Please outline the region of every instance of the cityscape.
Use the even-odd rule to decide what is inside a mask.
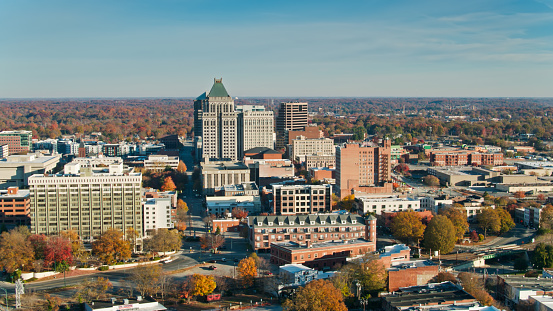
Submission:
[[[34,0],[0,2],[0,28],[10,29],[0,36],[7,46],[0,53],[0,192],[0,311],[23,310],[151,311],[162,310],[255,310],[514,311],[553,310],[553,86],[552,2],[548,0],[441,3],[432,1],[385,3],[374,0],[345,3],[292,3],[157,1],[74,3],[63,0],[46,3]]]

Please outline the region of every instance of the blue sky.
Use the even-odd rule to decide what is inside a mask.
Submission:
[[[193,97],[210,88],[214,77],[221,77],[230,95],[240,97],[321,97],[362,96],[553,97],[553,0],[454,0],[277,1],[185,0],[120,1],[0,0],[0,98],[63,97]]]

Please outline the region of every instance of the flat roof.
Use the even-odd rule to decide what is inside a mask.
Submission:
[[[222,170],[220,171],[229,170],[249,170],[248,166],[241,162],[207,162],[209,163],[202,162],[201,165],[202,170]]]
[[[388,269],[388,271],[398,271],[406,269],[423,267],[432,266],[436,266],[436,264],[430,260],[413,260],[411,261],[393,262],[391,268]]]
[[[283,270],[292,273],[296,273],[301,271],[312,270],[314,270],[310,268],[301,264],[287,264],[285,265],[280,267],[280,270]]]
[[[271,243],[272,244],[285,248],[293,250],[294,249],[315,249],[326,248],[341,247],[351,245],[373,244],[373,242],[363,239],[355,239],[353,240],[345,240],[329,241],[311,244],[310,247],[303,245],[290,241],[283,242]]]
[[[11,199],[24,198],[28,198],[30,195],[30,190],[23,190],[19,189],[17,193],[18,194],[12,195],[14,194],[8,194],[8,190],[0,190],[0,199]]]
[[[498,276],[503,279],[509,285],[518,289],[529,290],[534,290],[553,291],[553,279],[551,278],[536,277],[536,278],[520,276],[500,275],[502,276]]]

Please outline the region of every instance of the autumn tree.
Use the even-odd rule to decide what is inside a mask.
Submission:
[[[32,234],[28,239],[34,251],[34,253],[35,259],[39,260],[44,259],[45,250],[48,239],[47,235],[41,234]]]
[[[328,280],[316,280],[309,283],[304,287],[299,288],[293,298],[286,300],[283,305],[283,309],[287,311],[308,311],[315,310],[338,311],[346,311],[348,310],[344,302],[344,298],[339,290]]]
[[[497,208],[495,210],[500,220],[500,229],[499,233],[501,234],[505,233],[509,231],[516,226],[509,212],[502,208]]]
[[[60,232],[60,236],[61,236],[67,239],[71,242],[71,251],[73,255],[74,256],[78,256],[83,250],[82,242],[81,241],[78,234],[75,230],[65,230]]]
[[[338,208],[341,209],[349,211],[352,209],[354,201],[355,201],[355,196],[354,194],[350,194],[352,195],[345,196],[342,200],[338,202]]]
[[[112,264],[118,261],[130,258],[131,254],[131,246],[129,242],[124,239],[122,232],[116,229],[107,229],[92,245],[92,249],[93,253],[97,255],[100,260],[108,264]]]
[[[553,228],[553,205],[549,204],[547,204],[542,210],[540,214],[540,228],[544,230],[549,230],[550,232]]]
[[[234,207],[231,212],[233,217],[241,220],[247,218],[248,214],[248,212],[243,209],[235,207]]]
[[[225,238],[223,236],[215,234],[216,233],[208,233],[200,237],[200,245],[202,249],[212,249],[216,252],[218,248],[222,246],[225,242]]]
[[[189,209],[187,203],[182,200],[183,199],[178,199],[177,202],[177,211],[182,211],[185,216]]]
[[[493,232],[499,232],[501,229],[501,221],[496,211],[490,208],[483,209],[477,216],[477,220],[479,225],[484,231],[484,237],[487,238],[487,231],[489,230]]]
[[[195,274],[192,276],[194,287],[194,289],[192,293],[193,296],[205,296],[210,294],[215,290],[216,286],[217,286],[213,276]]]
[[[3,232],[0,236],[0,266],[4,268],[9,273],[13,273],[15,270],[20,269],[27,265],[31,264],[34,258],[34,251],[31,243],[25,233],[15,229],[13,229],[7,232]]]
[[[416,212],[410,211],[404,212],[398,212],[392,220],[391,225],[391,230],[394,237],[403,241],[407,243],[419,240],[423,238],[424,231],[426,227],[422,222],[421,218]]]
[[[144,241],[145,248],[151,251],[158,252],[166,252],[178,250],[182,247],[182,237],[178,231],[179,230],[169,230],[165,228],[160,228],[149,238]]]
[[[450,207],[440,210],[440,214],[447,217],[453,224],[455,228],[457,241],[458,240],[462,239],[465,233],[469,229],[469,225],[467,219],[466,212],[464,208],[458,208]]]
[[[457,278],[452,273],[448,272],[440,272],[430,281],[433,283],[441,283],[447,281],[454,283],[454,284],[458,282]]]
[[[72,250],[72,246],[71,241],[67,238],[60,236],[53,236],[48,239],[44,251],[45,251],[44,264],[47,266],[54,264],[56,271],[60,272],[67,271],[69,267],[73,260]]]
[[[130,243],[133,252],[136,251],[137,241],[137,240],[139,236],[139,232],[135,229],[132,227],[128,227],[125,232],[126,238],[126,240]]]
[[[525,198],[526,195],[525,195],[524,191],[517,191],[516,193],[515,191],[514,197],[518,199],[522,199]]]
[[[167,176],[164,180],[163,184],[161,187],[161,191],[174,191],[176,188],[176,186],[171,177],[172,176]]]
[[[182,160],[180,160],[178,165],[177,168],[177,172],[181,173],[185,173],[187,170],[187,168],[185,164]]]
[[[482,305],[487,306],[491,306],[494,302],[493,298],[486,292],[484,284],[482,280],[478,275],[466,272],[462,272],[458,274],[458,278],[461,282],[463,289],[477,299]]]
[[[432,187],[436,187],[440,185],[440,183],[439,179],[435,176],[431,175],[428,175],[423,178],[423,183],[428,186]]]
[[[424,244],[426,248],[436,251],[440,251],[441,254],[446,254],[452,251],[455,246],[455,243],[457,239],[456,233],[456,229],[451,221],[447,217],[442,215],[439,215],[432,218],[427,227],[424,233]]]
[[[157,293],[159,289],[160,282],[163,272],[160,265],[156,264],[150,264],[148,265],[139,265],[131,271],[129,278],[130,282],[142,296],[151,296]]]
[[[74,296],[79,302],[88,302],[99,299],[106,298],[106,292],[112,288],[113,286],[109,279],[101,277],[99,277],[92,281],[91,280],[85,279],[80,283]]]
[[[374,258],[370,258],[370,254],[369,257],[365,256],[365,260],[360,265],[356,272],[356,277],[360,282],[364,291],[368,292],[372,292],[384,290],[386,288],[387,280],[387,272],[382,262]]]
[[[254,279],[257,275],[257,268],[256,264],[255,259],[251,257],[249,257],[242,259],[238,264],[238,272],[239,276],[242,281],[243,285],[247,287],[253,285],[253,281]]]

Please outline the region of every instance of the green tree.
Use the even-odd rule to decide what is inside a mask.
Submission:
[[[463,208],[448,207],[450,208],[441,209],[440,214],[447,217],[453,224],[455,228],[456,232],[456,236],[457,240],[462,239],[464,235],[467,231],[469,229],[469,225],[467,221],[466,210]]]
[[[496,233],[501,230],[501,221],[499,216],[495,210],[490,208],[483,209],[477,216],[477,220],[479,225],[484,231],[484,237],[487,238],[487,231],[489,230]]]
[[[514,261],[514,269],[520,271],[526,271],[528,268],[528,260],[523,256],[518,258]]]
[[[328,280],[316,280],[309,283],[304,287],[300,288],[292,298],[285,301],[282,308],[287,311],[309,311],[314,310],[337,311],[347,311],[347,307],[344,303],[344,298],[339,290]]]
[[[455,245],[457,238],[456,233],[456,229],[451,221],[447,217],[442,215],[439,215],[432,218],[427,227],[424,233],[424,243],[425,247],[434,251],[440,251],[441,254],[446,254],[452,251]]]
[[[549,268],[553,267],[553,246],[542,243],[539,243],[535,248],[534,250],[533,265],[535,269],[538,269]]]
[[[406,243],[407,243],[419,240],[423,238],[424,231],[426,227],[422,222],[421,218],[418,213],[411,211],[407,211],[405,212],[398,212],[392,220],[391,225],[391,230],[393,235],[398,239]]]

